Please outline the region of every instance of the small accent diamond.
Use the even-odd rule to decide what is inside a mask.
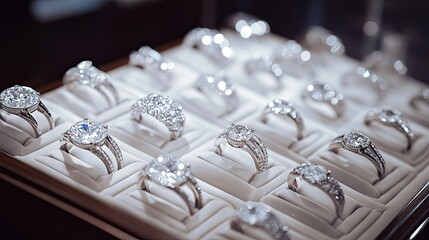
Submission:
[[[38,92],[31,88],[29,87],[16,85],[14,86],[6,89],[0,93],[0,101],[3,106],[11,108],[24,109],[35,107],[40,101],[40,97]]]
[[[191,175],[191,171],[188,163],[182,160],[169,155],[163,155],[165,156],[160,156],[154,159],[147,165],[144,168],[145,173],[154,181],[164,186],[167,186],[173,188],[176,186],[179,186],[183,184],[189,179]]]

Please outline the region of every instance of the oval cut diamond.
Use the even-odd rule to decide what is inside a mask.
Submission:
[[[359,149],[368,147],[370,143],[370,141],[368,137],[360,133],[356,132],[350,132],[344,135],[344,139],[343,141],[345,145],[351,148]]]
[[[10,108],[24,109],[33,107],[37,105],[39,103],[40,99],[39,93],[30,87],[16,85],[7,89],[6,89],[0,93],[0,100],[2,104],[3,105]]]
[[[177,186],[184,184],[189,178],[191,174],[191,170],[190,169],[189,164],[182,160],[169,155],[163,155],[165,156],[160,156],[154,159],[147,165],[144,168],[145,173],[154,181],[164,186],[172,187]]]
[[[96,144],[104,140],[107,136],[107,129],[105,125],[99,122],[91,120],[85,119],[76,123],[69,129],[69,133],[72,140],[79,143],[84,144]]]
[[[320,183],[326,180],[328,175],[328,172],[325,167],[315,164],[307,164],[309,165],[304,165],[301,170],[301,174],[303,178],[309,181],[314,184],[315,183]]]
[[[250,140],[253,136],[253,134],[254,130],[244,125],[238,124],[232,124],[227,130],[227,137],[232,140],[234,141],[241,142]]]

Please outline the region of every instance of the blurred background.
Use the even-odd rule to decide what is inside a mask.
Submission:
[[[191,29],[199,26],[215,28],[221,28],[224,21],[230,14],[239,11],[250,13],[268,22],[273,32],[289,38],[300,40],[306,29],[312,25],[320,25],[328,29],[343,40],[347,55],[360,60],[374,50],[389,52],[402,60],[408,68],[408,75],[422,81],[429,82],[429,17],[429,2],[422,0],[411,1],[399,0],[363,0],[358,1],[324,0],[136,0],[22,0],[22,1],[4,1],[0,15],[1,49],[1,90],[16,83],[28,85],[36,88],[61,79],[66,70],[84,59],[92,60],[96,66],[101,66],[120,59],[126,59],[131,51],[145,45],[160,48],[180,43],[180,39]]]

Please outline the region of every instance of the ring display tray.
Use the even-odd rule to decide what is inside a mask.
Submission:
[[[312,81],[325,82],[344,92],[345,111],[339,119],[328,114],[332,109],[309,105],[301,96],[308,82],[295,76],[283,76],[281,87],[272,87],[276,80],[271,75],[246,73],[245,64],[256,54],[268,56],[287,40],[271,33],[259,38],[244,39],[231,30],[221,30],[237,53],[228,65],[220,65],[203,52],[182,44],[170,48],[160,53],[165,57],[177,63],[170,87],[163,89],[151,72],[127,64],[108,70],[112,84],[119,92],[119,103],[111,107],[94,91],[87,89],[83,92],[71,91],[62,86],[41,95],[42,100],[51,112],[56,126],[50,131],[42,116],[35,115],[43,135],[33,140],[32,129],[15,116],[1,112],[0,131],[1,140],[0,178],[22,188],[104,230],[118,238],[201,239],[260,239],[267,235],[245,226],[243,232],[234,231],[230,223],[235,217],[235,211],[247,201],[261,202],[270,206],[281,223],[288,226],[290,239],[380,239],[405,238],[414,230],[424,217],[429,208],[427,200],[429,177],[429,119],[426,112],[410,107],[406,98],[426,86],[403,75],[389,79],[391,87],[384,98],[373,101],[359,101],[356,96],[364,97],[375,92],[368,91],[366,84],[352,90],[343,84],[342,77],[361,63],[347,57],[322,54],[315,59]],[[173,191],[151,182],[151,192],[141,190],[138,184],[141,171],[155,156],[169,153],[190,163],[192,173],[202,190],[203,207],[190,216],[185,202]],[[117,143],[123,154],[124,168],[109,174],[99,158],[88,151],[73,146],[68,153],[60,150],[60,136],[75,122],[87,117],[109,126],[109,134]],[[141,123],[131,119],[131,104],[152,92],[164,93],[182,105],[186,118],[183,136],[171,141],[165,128],[152,118],[144,118]],[[329,169],[342,187],[345,197],[344,211],[338,218],[330,197],[304,182],[298,194],[287,187],[288,172],[303,163],[317,163]],[[240,123],[253,128],[268,150],[268,169],[257,175],[252,157],[246,152],[232,147],[225,147],[221,156],[215,152],[214,141],[231,123]],[[337,154],[327,150],[331,140],[349,131],[363,132],[378,146],[386,162],[385,178],[379,179],[373,165],[362,156],[340,149]],[[221,105],[195,88],[193,84],[201,73],[212,73],[222,69],[237,86],[238,108],[226,113]],[[406,144],[405,138],[393,129],[378,124],[364,125],[364,118],[367,111],[374,107],[387,105],[401,111],[408,120],[417,137],[412,149],[406,153],[400,151]],[[302,139],[297,139],[296,123],[271,115],[266,123],[261,120],[261,115],[268,102],[276,98],[284,99],[293,103],[303,118],[305,126]],[[348,98],[346,91],[353,92],[354,98]]]

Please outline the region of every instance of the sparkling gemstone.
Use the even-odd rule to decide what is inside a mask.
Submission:
[[[104,82],[104,81],[108,81],[109,76],[105,73],[93,66],[91,61],[81,61],[77,66],[77,67],[69,69],[66,73],[66,77],[71,79],[75,79],[79,81],[83,84],[88,85],[94,87]]]
[[[370,141],[368,137],[360,133],[354,132],[350,132],[344,135],[344,139],[343,141],[345,145],[351,148],[354,148],[359,149],[368,147],[370,143]]]
[[[310,93],[311,98],[319,102],[330,101],[334,104],[338,102],[338,100],[342,99],[342,95],[341,94],[337,94],[334,88],[329,85],[325,84],[315,83],[310,83],[307,88]]]
[[[145,173],[154,181],[164,186],[174,187],[175,186],[179,186],[183,184],[188,180],[191,175],[191,171],[188,163],[184,161],[169,155],[163,155],[165,156],[160,156],[154,159],[147,165],[144,168]]]
[[[204,87],[209,89],[219,96],[230,96],[236,92],[236,87],[234,83],[226,75],[223,71],[218,73],[212,74],[205,74],[199,77],[194,85],[198,88],[202,88]]]
[[[103,124],[99,122],[91,120],[85,119],[83,120],[78,122],[72,125],[73,126],[69,129],[69,133],[72,140],[79,143],[84,144],[96,144],[104,140],[107,136],[107,127]]]
[[[30,87],[16,85],[7,89],[6,89],[0,93],[0,102],[5,106],[11,108],[16,108],[23,109],[30,108],[36,106],[39,102],[40,100],[39,93]]]
[[[238,124],[233,124],[228,128],[227,133],[227,137],[232,140],[234,141],[241,142],[250,140],[252,138],[254,130],[244,125]]]
[[[314,184],[315,183],[321,183],[321,182],[325,181],[328,175],[328,171],[323,166],[315,164],[307,164],[302,166],[301,173],[302,177],[307,180]]]
[[[275,114],[286,114],[295,112],[295,108],[289,102],[279,99],[274,99],[274,100],[268,103],[268,105],[271,109],[271,111]]]
[[[237,217],[242,221],[250,225],[260,225],[262,224],[269,219],[271,214],[270,215],[271,208],[268,206],[260,203],[248,201],[245,205],[240,208],[237,213]]]

